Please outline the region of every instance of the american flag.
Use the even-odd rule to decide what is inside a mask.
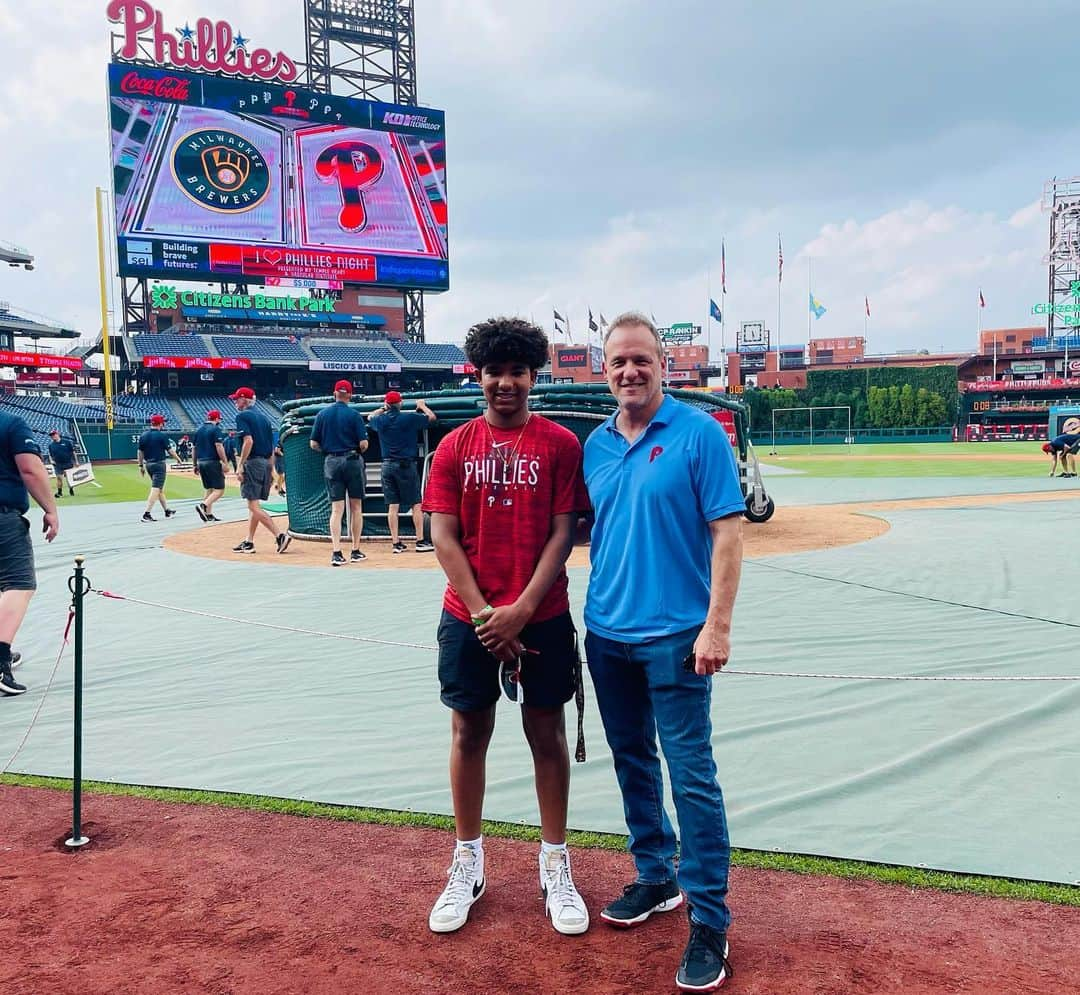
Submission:
[[[782,284],[783,268],[783,261],[784,263],[781,238],[778,233],[778,284]]]

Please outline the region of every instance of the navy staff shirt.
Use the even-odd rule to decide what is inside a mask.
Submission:
[[[225,437],[219,425],[212,422],[206,422],[196,431],[194,439],[195,459],[200,462],[207,461],[221,462],[215,444],[220,443],[224,446]]]
[[[138,442],[138,448],[142,451],[145,462],[161,462],[165,461],[167,454],[172,447],[171,441],[163,431],[156,429],[150,429],[143,433]]]
[[[270,420],[252,407],[239,412],[236,417],[236,429],[241,451],[244,437],[251,436],[253,442],[248,457],[269,459],[273,449],[273,430]]]
[[[26,422],[20,417],[0,411],[0,506],[11,508],[23,513],[29,510],[29,495],[21,476],[15,458],[18,454],[31,453],[40,457],[40,451]]]
[[[74,448],[70,442],[64,439],[50,442],[48,448],[49,456],[55,469],[64,469],[75,466],[75,453]]]
[[[340,453],[354,453],[358,451],[360,443],[367,440],[367,429],[360,413],[352,408],[346,402],[336,401],[317,414],[312,430],[311,439],[318,444],[323,454]]]
[[[370,427],[378,432],[383,459],[405,459],[416,458],[418,449],[418,433],[428,426],[430,420],[420,412],[403,412],[397,409],[392,408],[386,412],[370,420]]]

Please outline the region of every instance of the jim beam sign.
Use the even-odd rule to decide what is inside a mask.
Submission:
[[[119,48],[115,53],[121,61],[150,59],[158,65],[265,81],[294,82],[299,75],[297,65],[283,52],[274,53],[265,48],[249,48],[250,41],[226,22],[199,17],[192,28],[189,22],[173,30],[165,29],[165,16],[145,0],[112,0],[105,10],[110,22],[120,25]]]

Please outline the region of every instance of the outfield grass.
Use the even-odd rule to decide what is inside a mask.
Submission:
[[[1049,461],[1039,450],[1039,442],[1018,442],[977,444],[955,443],[906,443],[855,445],[804,445],[778,446],[776,456],[770,454],[768,441],[763,440],[755,449],[761,462],[796,470],[813,477],[990,477],[994,478],[1043,477],[1053,486],[1048,477]]]
[[[59,503],[61,508],[78,505],[135,501],[145,501],[149,490],[149,478],[140,476],[137,465],[133,463],[120,465],[94,465],[95,479],[101,484],[100,488],[88,483],[78,487],[74,498],[65,495]],[[177,471],[170,469],[166,481],[165,494],[167,499],[201,498],[205,492],[197,475],[187,471]],[[226,488],[226,495],[239,494],[239,488],[233,485]]]
[[[962,874],[807,855],[736,849],[732,853],[732,863],[739,867],[872,881],[909,887],[1080,907],[1080,887],[1033,881]],[[257,795],[154,787],[83,781],[84,794],[136,797],[165,803],[205,805],[302,817],[392,826],[454,830],[453,817],[413,812],[335,805]],[[569,831],[567,841],[576,847],[624,851],[627,844],[626,836],[582,831]],[[484,821],[483,832],[491,837],[540,842],[540,828],[530,825]],[[0,784],[71,791],[71,780],[18,774],[0,774]]]

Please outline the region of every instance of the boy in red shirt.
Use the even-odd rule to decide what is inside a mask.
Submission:
[[[543,839],[539,860],[540,885],[546,897],[545,911],[560,934],[582,934],[589,926],[588,911],[573,882],[565,839],[569,783],[569,760],[562,706],[574,695],[579,674],[575,632],[569,611],[565,563],[571,550],[576,513],[587,509],[581,471],[582,447],[572,432],[528,410],[528,395],[549,355],[545,332],[521,318],[494,318],[473,327],[466,336],[465,354],[476,368],[488,406],[484,414],[449,433],[435,452],[422,507],[432,515],[431,532],[437,557],[449,580],[438,635],[441,700],[453,710],[450,773],[457,841],[447,885],[432,909],[428,923],[433,932],[451,932],[464,926],[471,906],[486,888],[481,826],[487,752],[500,693],[500,665],[519,661],[523,727],[532,752]]]

